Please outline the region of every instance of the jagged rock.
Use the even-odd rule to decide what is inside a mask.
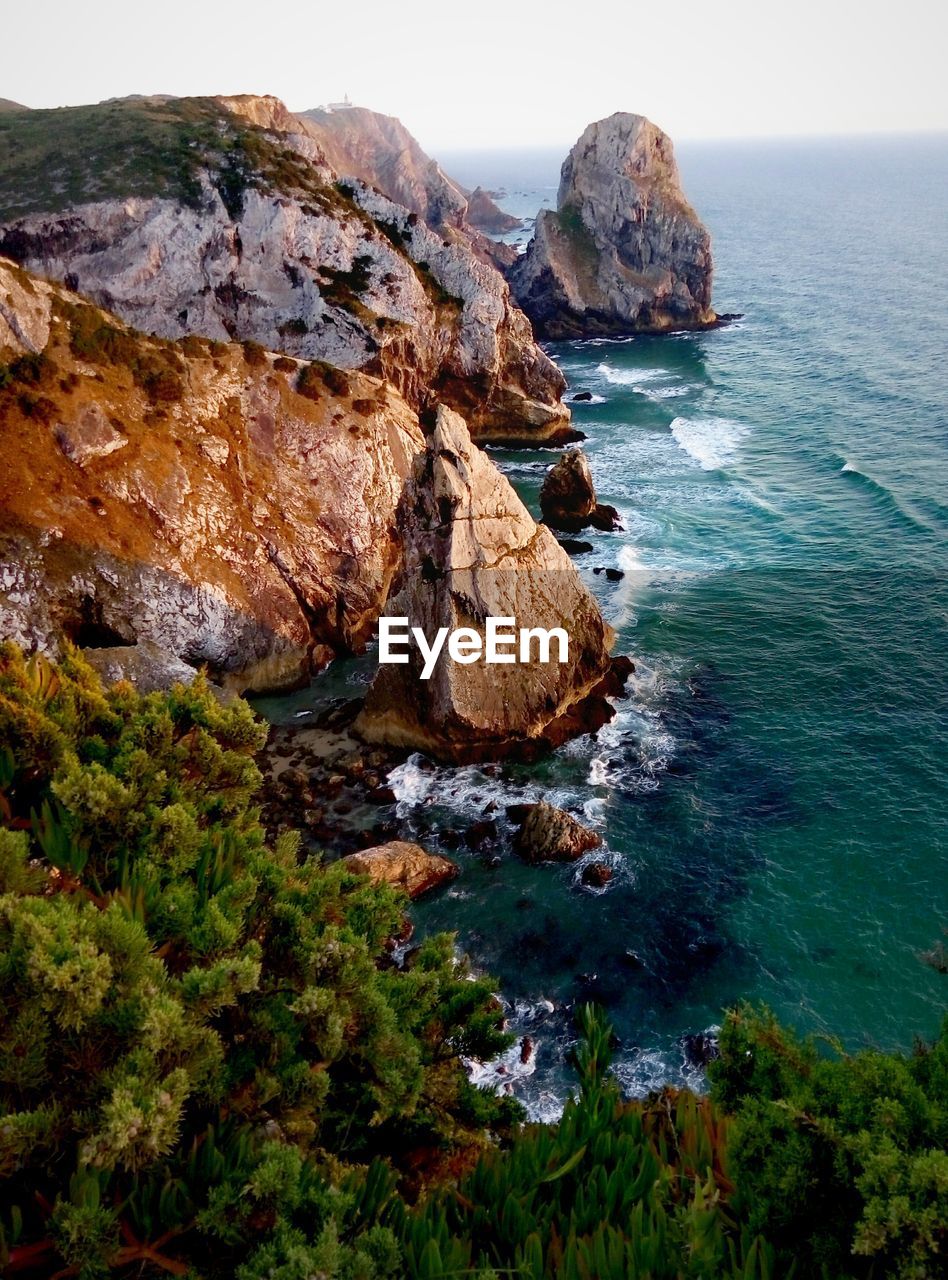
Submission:
[[[515,617],[517,627],[569,627],[568,662],[460,665],[443,654],[430,679],[422,681],[420,652],[412,645],[407,665],[382,664],[353,728],[367,741],[416,750],[445,760],[483,760],[510,754],[530,754],[604,722],[614,714],[601,689],[613,670],[607,653],[614,637],[568,557],[547,528],[537,525],[506,479],[472,443],[463,418],[440,406],[424,456],[417,461],[413,480],[402,507],[405,560],[385,613],[405,617],[431,640],[441,628],[471,627],[483,637],[486,617]]]
[[[567,532],[577,532],[589,526],[608,531],[622,527],[615,507],[597,502],[588,459],[581,449],[565,452],[545,476],[539,497],[543,521],[553,528]]]
[[[596,861],[588,863],[582,870],[581,879],[583,885],[593,888],[603,888],[612,881],[614,873],[611,867],[604,863]]]
[[[113,426],[99,404],[92,402],[81,406],[55,429],[56,439],[64,455],[81,467],[87,466],[93,459],[103,457],[127,445],[127,437]]]
[[[521,220],[500,210],[489,193],[478,187],[471,193],[444,172],[436,161],[426,154],[413,136],[398,119],[361,107],[350,106],[343,108],[318,108],[300,113],[319,140],[324,154],[337,174],[345,178],[353,177],[376,188],[396,203],[413,212],[434,229],[467,227],[495,233],[513,230],[521,225]]]
[[[513,303],[506,280],[464,231],[435,232],[418,216],[354,178],[341,192],[313,125],[290,114],[277,98],[244,96],[235,98],[130,100],[82,109],[86,142],[80,155],[70,148],[70,110],[49,112],[40,147],[34,131],[0,176],[0,252],[45,277],[66,283],[141,330],[174,339],[196,333],[221,341],[248,340],[301,359],[317,359],[388,378],[416,411],[436,396],[468,414],[473,432],[485,440],[557,442],[578,438],[570,427],[562,374],[536,343],[527,318]],[[98,151],[109,146],[118,112],[129,138],[122,164],[98,165]],[[175,144],[188,162],[162,169]]]
[[[542,801],[530,807],[515,837],[514,847],[524,860],[530,862],[574,862],[588,850],[601,846],[601,836],[585,827],[569,814]]]
[[[241,346],[186,343],[175,348],[134,333],[64,289],[41,282],[0,259],[0,299],[9,319],[0,336],[0,364],[25,351],[27,364],[46,333],[40,360],[0,390],[5,465],[0,478],[0,637],[56,655],[65,636],[84,646],[153,645],[189,665],[207,664],[215,677],[238,689],[289,687],[307,678],[313,667],[363,644],[381,612],[402,552],[394,525],[403,489],[425,441],[415,415],[393,388],[363,374],[349,373],[345,393],[312,375],[298,392],[299,375],[280,372],[262,352],[250,364]],[[103,347],[80,361],[70,347],[77,333],[112,332],[115,359]],[[151,368],[161,400],[135,382],[135,369]],[[122,423],[122,447],[111,451],[111,427],[104,413]]]
[[[619,113],[589,126],[571,151],[562,168],[556,210],[543,210],[537,217],[533,240],[508,274],[516,298],[532,320],[538,336],[551,339],[710,327],[719,321],[711,305],[712,261],[709,235],[682,192],[671,139],[651,122],[639,115]]]
[[[343,178],[354,178],[381,191],[390,199],[415,214],[434,229],[448,225],[462,227],[467,213],[468,199],[464,189],[445,174],[436,161],[426,154],[412,135],[398,119],[360,107],[350,107],[343,109],[318,108],[300,113],[313,129],[332,168]]]
[[[473,226],[488,233],[499,234],[518,229],[523,225],[522,220],[501,210],[488,192],[478,185],[469,196],[465,219]]]
[[[413,899],[455,878],[459,873],[458,865],[441,856],[429,853],[416,844],[396,840],[351,854],[343,859],[344,864],[354,873],[368,876],[373,884],[385,883],[404,890]]]

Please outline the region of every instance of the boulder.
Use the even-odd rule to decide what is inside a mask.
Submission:
[[[537,217],[533,239],[508,274],[516,298],[531,319],[538,337],[549,339],[707,328],[719,323],[711,304],[712,260],[709,235],[682,192],[671,140],[664,132],[641,115],[618,113],[588,126],[563,164],[556,210],[543,210]]]
[[[141,693],[170,689],[176,683],[188,685],[197,677],[195,669],[152,642],[143,639],[134,645],[90,648],[84,652],[84,658],[99,674],[105,684],[110,685],[127,680]]]
[[[405,547],[404,561],[385,611],[388,616],[405,617],[431,641],[441,629],[472,628],[484,640],[487,617],[514,618],[516,628],[569,628],[568,661],[487,664],[482,658],[462,666],[443,653],[429,679],[421,679],[422,660],[418,647],[410,646],[407,664],[381,664],[353,730],[367,741],[425,753],[443,761],[477,761],[509,755],[531,756],[575,733],[597,727],[614,714],[601,689],[613,671],[608,652],[614,636],[570,560],[547,528],[537,525],[505,477],[472,441],[462,417],[441,405],[399,514]]]
[[[601,861],[589,862],[582,870],[581,879],[583,885],[593,888],[604,888],[613,878],[614,873],[611,867]]]
[[[545,476],[540,493],[540,506],[544,522],[553,528],[567,532],[575,532],[590,526],[609,531],[621,528],[618,513],[614,507],[597,502],[588,458],[582,450],[568,450]]]
[[[396,840],[351,854],[342,860],[348,869],[357,874],[366,875],[373,884],[388,884],[404,890],[412,899],[453,879],[459,874],[459,866],[442,856],[429,853],[416,844]]]
[[[526,862],[576,862],[586,851],[601,846],[601,836],[584,826],[568,813],[542,801],[530,807],[515,838],[514,848]]]

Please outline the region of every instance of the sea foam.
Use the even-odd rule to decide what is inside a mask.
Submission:
[[[741,442],[749,433],[749,428],[744,424],[728,419],[708,417],[691,419],[677,416],[669,426],[677,445],[698,463],[705,470],[714,470],[724,467],[734,459]]]

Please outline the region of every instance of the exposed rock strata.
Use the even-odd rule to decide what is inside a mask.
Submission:
[[[472,443],[462,418],[442,406],[403,503],[405,559],[386,613],[405,617],[432,639],[440,628],[471,627],[483,636],[486,617],[513,617],[519,627],[567,627],[570,637],[568,662],[459,665],[443,655],[429,681],[421,680],[419,652],[412,647],[408,665],[381,665],[354,730],[370,742],[423,751],[444,760],[476,760],[511,754],[534,754],[574,733],[598,726],[613,713],[604,693],[613,669],[607,652],[614,636],[551,531],[536,524],[504,476]],[[624,677],[620,674],[607,690],[616,693]]]
[[[506,281],[464,233],[441,235],[419,217],[357,180],[338,190],[316,131],[273,98],[242,97],[211,100],[149,100],[140,128],[144,156],[153,122],[172,137],[191,126],[189,113],[215,121],[222,151],[198,159],[186,183],[160,171],[148,193],[134,167],[88,178],[88,194],[63,208],[63,193],[33,177],[26,201],[9,203],[0,230],[0,251],[39,274],[68,284],[140,329],[173,339],[196,333],[221,341],[250,339],[298,358],[317,359],[388,378],[416,411],[441,398],[466,414],[477,439],[560,442],[576,437],[561,397],[566,385],[558,368],[535,343],[528,320],[512,302]],[[59,163],[57,132],[69,127],[69,112],[26,113],[50,118],[30,175]],[[85,107],[94,128],[107,131],[111,117]],[[112,112],[143,111],[138,103],[109,106]],[[92,198],[102,189],[115,192],[107,198]]]
[[[671,139],[643,116],[620,113],[588,126],[563,164],[556,210],[541,210],[529,248],[508,273],[517,300],[530,317],[539,336],[554,339],[709,327],[718,322],[711,305],[712,263],[710,237],[682,192]]]
[[[395,518],[414,459],[425,447],[416,416],[392,387],[364,374],[310,371],[302,395],[300,366],[259,352],[189,340],[176,346],[142,338],[65,292],[0,261],[0,363],[9,369],[0,396],[5,465],[0,482],[0,636],[56,654],[64,637],[99,647],[149,642],[191,666],[205,664],[237,689],[274,688],[295,684],[334,654],[361,646],[381,612],[401,553]],[[83,361],[71,349],[77,334],[101,347]]]
[[[567,532],[577,532],[590,526],[609,532],[620,527],[618,513],[613,506],[597,503],[588,457],[580,450],[568,450],[545,476],[539,497],[543,521],[553,528]]]

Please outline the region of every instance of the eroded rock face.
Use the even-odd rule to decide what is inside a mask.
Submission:
[[[318,108],[300,113],[300,118],[306,122],[335,172],[344,178],[354,178],[376,188],[394,202],[415,213],[432,228],[465,227],[497,233],[521,226],[520,220],[499,210],[488,192],[479,187],[470,193],[444,172],[436,161],[426,154],[413,136],[397,118],[359,107],[333,108]]]
[[[711,306],[712,261],[709,236],[682,191],[670,138],[643,116],[620,113],[588,126],[562,166],[557,208],[539,213],[533,240],[508,275],[516,298],[530,317],[539,336],[552,339],[710,327],[718,320]]]
[[[542,801],[530,807],[515,838],[515,848],[524,860],[532,863],[545,862],[570,862],[578,860],[584,853],[601,845],[601,837],[595,832],[584,826],[568,813]]]
[[[455,878],[459,873],[459,867],[449,859],[429,853],[417,844],[401,841],[393,841],[346,856],[343,860],[348,869],[357,874],[368,876],[372,884],[386,884],[402,889],[413,899]]]
[[[470,627],[484,636],[487,617],[513,617],[517,627],[568,628],[568,662],[460,665],[444,654],[430,679],[421,680],[421,657],[413,646],[408,665],[381,665],[354,728],[366,741],[422,751],[444,760],[479,760],[511,754],[530,755],[609,718],[613,711],[601,692],[612,671],[608,651],[614,637],[567,556],[548,529],[537,525],[504,476],[472,443],[464,421],[450,409],[440,407],[424,454],[418,461],[400,513],[406,556],[385,614],[406,617],[431,640],[440,628]]]
[[[440,398],[469,415],[472,429],[481,440],[562,441],[576,437],[561,397],[566,385],[557,367],[536,344],[528,320],[512,301],[506,281],[466,233],[450,226],[445,233],[433,231],[422,218],[355,179],[341,194],[314,127],[290,114],[278,99],[245,97],[212,100],[227,119],[236,116],[254,141],[275,151],[265,178],[202,168],[188,197],[160,193],[79,202],[64,211],[32,212],[0,224],[0,251],[35,272],[79,291],[141,330],[174,339],[196,334],[222,341],[254,340],[268,349],[389,378],[415,411]],[[278,188],[282,152],[297,158],[285,191]]]
[[[0,260],[0,299],[26,294],[23,324],[8,324],[0,350],[0,365],[35,352],[44,325],[48,337],[39,363],[29,364],[0,393],[5,465],[0,473],[0,636],[55,655],[66,636],[85,646],[127,646],[146,641],[189,666],[208,664],[213,674],[237,689],[288,687],[338,652],[360,647],[383,608],[401,553],[395,515],[424,439],[415,414],[392,387],[363,373],[309,378],[301,395],[299,365],[255,351],[252,363],[241,347],[195,342],[173,347],[132,333],[66,291],[33,279]],[[84,362],[70,348],[76,329],[111,325],[124,344],[117,359],[99,352]],[[163,375],[153,383],[158,399],[134,378],[150,360]]]
[[[544,522],[553,528],[567,532],[577,532],[591,525],[608,532],[620,527],[618,513],[613,506],[597,503],[588,457],[580,450],[568,450],[545,476],[540,493],[540,504]]]

